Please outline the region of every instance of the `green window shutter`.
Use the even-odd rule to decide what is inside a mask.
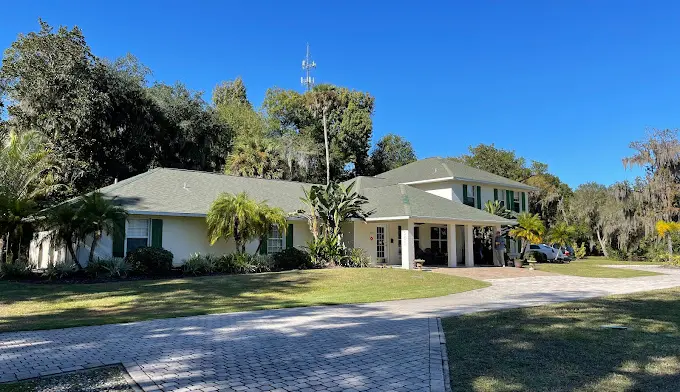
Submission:
[[[163,248],[162,234],[163,236],[163,219],[151,219],[151,246],[155,248]]]
[[[268,236],[266,235],[265,234],[262,238],[260,245],[259,254],[264,255],[268,254],[267,253],[267,240]]]
[[[479,186],[477,186],[477,208],[480,209],[481,209],[481,187]]]
[[[468,197],[467,186],[466,184],[463,184],[463,194],[465,200]],[[463,200],[464,202],[466,201],[464,200]]]
[[[494,201],[497,201],[498,199],[498,189],[494,188]]]
[[[291,248],[294,246],[293,243],[293,224],[288,224],[287,228],[286,237],[286,248]]]
[[[522,211],[526,211],[526,192],[522,192],[521,195],[521,200],[522,206],[521,204],[522,210]]]
[[[512,208],[511,203],[511,195],[509,190],[506,190],[506,204],[505,208],[509,210],[513,209]]]
[[[121,219],[114,222],[114,231],[112,234],[112,256],[121,258],[125,256],[124,252],[125,232],[125,219]]]
[[[515,206],[514,201],[514,191],[510,191],[510,203],[511,207],[510,210],[513,211],[514,211]]]

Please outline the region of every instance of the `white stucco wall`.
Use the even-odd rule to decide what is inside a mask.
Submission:
[[[194,253],[222,255],[236,252],[236,246],[232,238],[227,241],[221,240],[211,246],[207,236],[207,226],[203,217],[177,217],[145,215],[135,215],[131,218],[140,219],[161,219],[163,223],[162,247],[173,253],[174,258],[173,264],[177,266]],[[39,268],[46,268],[49,262],[60,263],[67,259],[65,248],[54,248],[47,237],[49,232],[40,232],[31,243],[29,251],[29,260]],[[289,221],[293,226],[293,245],[298,248],[304,248],[312,238],[306,221]],[[95,254],[97,258],[108,258],[112,256],[113,241],[111,235],[104,235],[97,246]],[[88,238],[85,243],[76,245],[76,251],[78,259],[85,266],[89,257],[91,239]],[[246,252],[255,253],[260,241],[254,241],[246,245]],[[286,244],[284,235],[284,249]]]

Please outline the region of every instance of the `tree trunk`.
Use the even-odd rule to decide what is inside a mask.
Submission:
[[[73,245],[72,243],[68,243],[66,246],[68,252],[71,256],[72,257],[72,261],[75,263],[79,270],[83,268],[78,259],[77,258],[76,253],[73,247]]]
[[[93,234],[93,238],[90,249],[88,261],[88,264],[93,262],[94,260],[95,250],[100,236],[96,234]]]
[[[328,137],[327,124],[327,108],[324,107],[323,112],[322,119],[324,131],[325,156],[326,160],[326,185],[330,184],[330,170],[329,147]]]
[[[669,261],[673,260],[672,259],[673,253],[673,246],[672,239],[670,234],[667,234],[667,241],[668,247]]]
[[[598,229],[597,228],[596,232],[598,240],[602,249],[603,254],[605,258],[608,258],[608,252],[607,252],[605,239],[603,239],[600,233],[600,230]]]
[[[6,251],[7,241],[9,234],[8,232],[3,238],[0,238],[0,264],[2,264],[6,262]]]

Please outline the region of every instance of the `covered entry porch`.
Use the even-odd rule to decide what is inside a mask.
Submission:
[[[478,222],[425,219],[383,220],[369,218],[365,223],[356,223],[354,235],[354,247],[362,247],[368,254],[374,263],[383,263],[409,269],[415,268],[415,259],[424,260],[427,266],[470,267],[477,265],[493,265],[493,255],[490,248],[495,240],[495,233],[502,228],[498,222]]]

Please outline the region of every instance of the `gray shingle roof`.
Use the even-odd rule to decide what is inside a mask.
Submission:
[[[157,168],[101,189],[103,194],[116,197],[116,201],[130,211],[139,212],[154,212],[178,215],[205,215],[213,201],[221,192],[238,193],[245,191],[252,198],[258,201],[266,201],[269,205],[282,208],[286,212],[294,212],[305,207],[299,198],[304,196],[303,188],[312,185],[297,182],[240,177],[221,174],[186,170]]]
[[[438,158],[436,157],[419,160],[392,170],[380,174],[376,177],[399,183],[406,183],[426,180],[445,179],[478,182],[529,190],[537,190],[534,187],[515,181],[475,168],[465,165],[451,158]]]
[[[383,186],[361,187],[357,191],[368,198],[368,203],[366,210],[375,210],[370,218],[374,219],[379,218],[408,217],[412,218],[483,222],[491,224],[508,225],[514,222],[469,206],[459,202],[446,199],[404,184],[396,184]]]
[[[115,201],[133,213],[202,216],[206,214],[214,199],[222,192],[236,193],[245,192],[256,201],[264,201],[271,206],[280,207],[287,213],[293,213],[306,207],[300,198],[304,196],[303,187],[310,187],[312,184],[278,180],[271,180],[232,176],[221,174],[187,170],[158,168],[100,189],[106,196],[117,197]],[[390,180],[368,177],[360,177],[344,183],[344,186],[356,180],[355,190],[368,198],[369,202],[366,210],[375,210],[371,218],[411,217],[453,220],[487,222],[495,224],[510,224],[510,221],[463,204],[459,202],[445,199],[406,185],[393,184]]]

